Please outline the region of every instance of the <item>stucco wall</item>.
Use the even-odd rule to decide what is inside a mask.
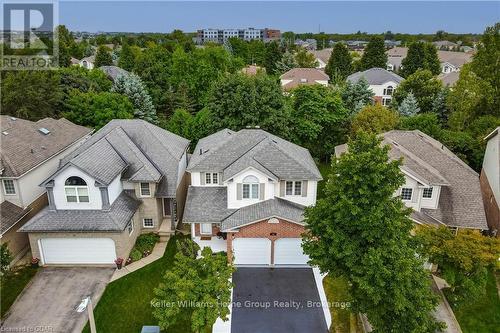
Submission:
[[[54,189],[53,191],[55,204],[57,209],[95,209],[99,210],[102,209],[102,203],[100,189],[95,186],[95,179],[78,169],[72,166],[69,166],[54,178]],[[65,189],[65,181],[72,176],[76,176],[82,178],[86,182],[89,194],[89,202],[85,203],[67,202],[64,187]]]

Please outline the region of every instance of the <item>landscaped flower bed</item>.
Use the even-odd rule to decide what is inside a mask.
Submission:
[[[128,259],[125,264],[127,265],[131,263],[139,260],[151,254],[152,251],[155,245],[159,240],[159,235],[152,233],[148,233],[144,234],[141,234],[137,239],[133,249],[132,250]]]

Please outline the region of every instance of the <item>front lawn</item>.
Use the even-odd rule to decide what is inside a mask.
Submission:
[[[463,333],[500,333],[500,301],[494,275],[492,271],[488,276],[486,291],[485,295],[481,297],[477,300],[472,302],[467,302],[459,306],[452,303],[453,296],[448,293],[445,293],[449,302],[460,325]]]
[[[347,281],[342,278],[333,278],[327,275],[323,280],[323,284],[326,296],[330,306],[330,311],[332,318],[332,324],[330,328],[330,333],[343,333],[362,332],[359,326],[355,315],[349,310],[351,298],[348,292],[348,288]]]
[[[36,273],[38,268],[33,268],[30,266],[23,266],[18,268],[15,268],[11,271],[0,277],[0,295],[1,303],[0,307],[1,313],[0,317],[3,318],[4,316],[16,299]]]
[[[94,312],[96,323],[96,328],[98,332],[116,333],[127,332],[140,332],[143,325],[157,325],[157,321],[152,314],[153,309],[150,303],[154,296],[153,290],[158,286],[162,279],[164,273],[172,264],[174,260],[174,256],[177,251],[176,242],[183,236],[173,236],[169,241],[164,254],[162,258],[138,270],[108,284]],[[175,332],[184,333],[190,331],[190,323],[189,314],[187,311],[168,332]],[[83,332],[90,332],[88,322]]]

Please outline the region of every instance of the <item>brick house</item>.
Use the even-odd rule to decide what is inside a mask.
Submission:
[[[480,179],[485,211],[489,228],[492,233],[498,237],[500,237],[500,173],[500,127],[498,127],[488,135],[485,139],[487,143]]]
[[[200,140],[196,147],[186,170],[191,175],[191,185],[188,190],[183,222],[190,225],[193,240],[202,247],[209,246],[215,251],[227,251],[229,260],[240,266],[307,266],[308,257],[302,253],[301,236],[304,231],[304,207],[316,204],[317,182],[322,178],[308,150],[259,129],[244,129],[237,132],[225,129]]]
[[[113,265],[116,257],[127,258],[139,234],[145,232],[155,232],[166,238],[174,231],[183,208],[185,193],[185,171],[189,141],[142,120],[113,120],[90,137],[84,144],[61,160],[59,167],[54,173],[48,175],[41,185],[47,190],[49,206],[41,211],[19,230],[28,233],[33,256],[41,259],[42,265]]]

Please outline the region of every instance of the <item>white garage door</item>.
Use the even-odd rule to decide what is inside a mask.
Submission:
[[[271,241],[266,238],[238,238],[233,241],[233,249],[234,261],[235,265],[270,265],[271,261]]]
[[[307,261],[310,260],[308,256],[304,254],[301,245],[301,238],[282,238],[275,241],[275,250],[274,261],[275,265],[307,265]]]
[[[116,257],[115,245],[113,240],[108,238],[48,238],[40,240],[40,250],[44,264],[113,264]]]

